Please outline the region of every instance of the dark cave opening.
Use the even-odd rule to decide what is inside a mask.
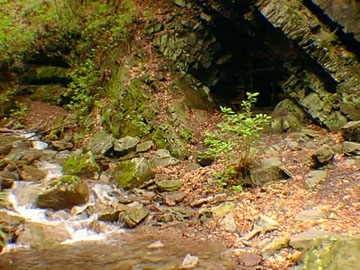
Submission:
[[[318,62],[309,55],[297,44],[287,38],[283,32],[272,25],[264,16],[248,3],[246,7],[237,8],[233,5],[232,11],[225,16],[219,12],[212,10],[213,21],[208,27],[220,45],[215,56],[216,62],[206,71],[200,71],[195,76],[209,86],[215,99],[220,106],[231,106],[236,109],[240,108],[241,101],[246,98],[246,92],[259,92],[258,101],[255,107],[273,109],[282,99],[290,97],[283,90],[283,85],[292,73],[301,78],[303,70],[314,74],[320,79],[324,86],[324,90],[330,93],[336,93],[338,83],[324,69]],[[207,84],[208,81],[217,83]]]
[[[273,29],[269,29],[270,26],[261,18],[255,19],[260,22],[256,29],[248,22],[244,20],[235,22],[224,17],[219,14],[215,15],[211,30],[217,40],[221,44],[221,48],[216,56],[217,60],[218,78],[217,84],[211,87],[213,93],[219,104],[229,105],[237,109],[240,107],[241,101],[245,99],[247,92],[259,92],[258,100],[256,107],[264,108],[265,107],[273,108],[278,102],[286,96],[283,92],[281,85],[290,75],[283,65],[294,57],[293,46],[283,37],[276,37],[277,43],[271,40],[267,35],[280,35]]]

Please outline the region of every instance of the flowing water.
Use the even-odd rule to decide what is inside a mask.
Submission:
[[[176,233],[160,233],[155,229],[148,228],[144,229],[126,230],[115,224],[97,221],[97,214],[87,215],[83,214],[86,208],[100,202],[104,205],[115,205],[121,193],[115,186],[103,184],[95,181],[89,183],[91,190],[89,204],[72,208],[71,212],[63,210],[57,211],[51,211],[36,208],[36,197],[42,188],[41,183],[19,181],[11,190],[7,190],[9,200],[13,206],[12,215],[20,215],[28,221],[59,226],[66,229],[70,236],[67,240],[47,248],[37,249],[26,245],[14,244],[7,245],[0,255],[0,269],[13,270],[98,270],[147,270],[154,269],[164,270],[179,269],[187,253],[199,257],[199,262],[195,269],[206,269],[210,270],[233,269],[234,265],[230,260],[225,260],[222,254],[226,249],[219,244],[204,240],[185,239]],[[51,179],[62,175],[60,165],[43,161],[37,166],[47,172],[45,182]],[[35,148],[43,150],[48,146],[40,141],[34,140],[31,145]],[[161,241],[164,247],[153,249],[147,246],[157,241]]]

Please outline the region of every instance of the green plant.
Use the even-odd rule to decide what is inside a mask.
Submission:
[[[259,148],[258,143],[265,125],[269,123],[271,118],[269,115],[263,114],[252,114],[252,108],[257,99],[258,93],[251,93],[247,92],[247,100],[243,100],[241,104],[242,113],[235,113],[231,108],[221,107],[221,111],[223,112],[223,121],[218,124],[218,129],[216,133],[208,132],[205,133],[206,137],[205,142],[208,146],[210,152],[217,156],[224,154],[228,160],[234,160],[231,162],[233,170],[224,173],[224,176],[229,179],[236,177],[240,175],[244,177],[248,174],[248,167],[254,162],[256,150]],[[233,150],[241,151],[235,156]]]
[[[10,110],[10,115],[9,115],[14,121],[15,119],[14,127],[15,129],[20,128],[22,128],[24,125],[24,119],[28,111],[28,108],[26,104],[16,101],[15,102],[15,108],[11,109]]]

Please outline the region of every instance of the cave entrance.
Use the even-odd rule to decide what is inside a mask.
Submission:
[[[289,71],[284,68],[285,63],[294,57],[293,48],[287,39],[278,32],[259,14],[255,14],[256,18],[254,23],[234,21],[218,15],[213,26],[213,33],[222,46],[218,57],[219,59],[226,58],[228,61],[219,67],[221,80],[216,85],[212,87],[215,98],[220,105],[230,106],[239,110],[241,102],[246,98],[246,92],[259,92],[258,101],[255,106],[259,108],[273,109],[278,102],[287,97],[282,90],[282,85],[289,76]]]

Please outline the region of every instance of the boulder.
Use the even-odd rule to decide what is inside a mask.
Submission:
[[[345,140],[357,142],[360,142],[360,121],[351,121],[347,123],[342,127],[342,132],[345,138]]]
[[[140,153],[145,152],[151,149],[154,143],[152,142],[154,141],[149,140],[138,144],[136,147],[136,153]]]
[[[59,245],[62,242],[66,240],[71,238],[71,234],[66,228],[63,223],[44,223],[29,221],[25,221],[23,228],[18,237],[16,242],[19,244],[28,245],[34,248],[49,248],[55,245]]]
[[[90,151],[96,156],[101,156],[106,155],[106,153],[110,151],[110,150],[113,146],[115,141],[115,138],[111,135],[102,130],[100,130],[91,137],[88,144],[87,145],[87,150]]]
[[[261,161],[261,163],[259,167],[254,167],[250,169],[251,180],[251,182],[246,184],[257,185],[263,185],[269,182],[274,181],[282,180],[291,178],[292,174],[288,171],[282,163],[279,158],[275,157],[271,158],[269,158]]]
[[[156,181],[156,185],[159,190],[159,191],[164,192],[170,192],[177,191],[181,186],[181,181],[176,179],[172,180],[160,180]]]
[[[65,209],[71,209],[73,206],[87,203],[89,199],[89,188],[86,182],[80,178],[76,176],[67,175],[58,180],[53,180],[49,185],[49,189],[45,191],[38,195],[37,202],[37,206],[41,208],[51,208],[56,210]]]
[[[305,180],[306,186],[308,190],[312,190],[319,184],[325,181],[327,174],[327,172],[322,170],[313,170],[309,172],[305,178]]]
[[[360,238],[355,236],[326,236],[315,239],[312,246],[303,256],[304,270],[316,270],[320,269],[337,270],[356,270],[360,269]]]
[[[133,151],[135,151],[136,147],[136,145],[140,142],[140,138],[138,137],[136,137],[126,136],[114,142],[114,151],[118,153],[117,154],[121,155],[125,155]]]
[[[153,157],[150,161],[151,167],[153,168],[160,167],[164,167],[177,164],[181,161],[171,156],[169,151],[165,149],[160,149],[155,152]]]
[[[113,207],[108,207],[104,209],[99,213],[98,214],[98,221],[115,222],[117,222],[119,219],[119,214],[123,211],[125,211],[125,209]]]
[[[111,180],[115,181],[119,186],[125,189],[134,188],[139,186],[144,183],[144,182],[153,178],[153,172],[151,171],[149,163],[146,158],[140,157],[142,158],[135,158],[131,160],[127,161],[123,161],[119,163],[115,168],[110,169],[110,176]]]
[[[74,154],[64,162],[62,166],[64,174],[73,175],[75,175],[87,177],[93,177],[98,178],[98,175],[100,171],[100,167],[99,166],[96,162],[93,155],[89,152],[85,154]]]
[[[51,144],[53,148],[59,151],[65,150],[68,149],[72,149],[74,147],[73,143],[65,140],[60,140],[58,141],[52,141]]]

